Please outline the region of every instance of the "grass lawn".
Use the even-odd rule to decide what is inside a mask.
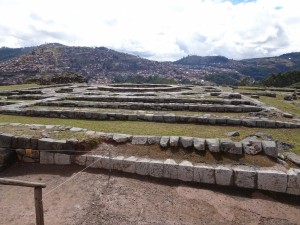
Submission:
[[[9,90],[16,90],[26,88],[30,88],[37,87],[40,85],[34,84],[22,84],[18,85],[14,85],[4,86],[0,86],[0,91]]]
[[[233,138],[231,139],[237,141],[242,139],[247,135],[256,133],[257,132],[262,132],[273,136],[273,138],[295,145],[294,151],[300,155],[300,129],[271,129],[253,128],[233,126],[217,126],[205,125],[183,124],[153,123],[155,122],[124,121],[104,121],[82,120],[70,119],[48,118],[32,117],[5,115],[0,115],[0,122],[20,123],[37,124],[61,125],[74,126],[96,131],[101,131],[111,133],[121,133],[141,135],[155,135],[164,136],[162,135],[190,136],[206,138],[218,138],[227,137],[226,134],[231,131],[239,131],[242,136]]]

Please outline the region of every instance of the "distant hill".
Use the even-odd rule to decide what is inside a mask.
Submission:
[[[260,82],[260,84],[264,86],[281,87],[293,86],[297,87],[299,86],[300,78],[300,70],[298,71],[290,71],[285,73],[273,74],[269,76],[265,79]]]
[[[31,51],[35,48],[33,47],[17,48],[13,48],[1,47],[0,50],[0,62],[14,58]]]

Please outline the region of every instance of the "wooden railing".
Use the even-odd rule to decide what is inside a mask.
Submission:
[[[11,179],[0,178],[0,184],[5,185],[21,186],[26,187],[33,187],[34,189],[35,210],[36,214],[36,225],[44,225],[43,202],[42,199],[42,188],[45,188],[46,186],[47,185],[43,183],[39,183],[23,181]]]

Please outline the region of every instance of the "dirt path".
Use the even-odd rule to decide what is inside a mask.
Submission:
[[[47,188],[43,190],[45,218],[45,225],[65,224],[69,225],[122,224],[208,224],[214,225],[218,224],[225,225],[244,224],[279,225],[300,224],[300,199],[285,195],[278,195],[256,191],[255,192],[238,189],[230,189],[221,187],[203,186],[163,180],[112,172],[108,185],[108,176],[107,171],[92,169],[83,172],[51,193],[46,193],[82,169],[82,167],[72,166],[46,166],[35,164],[23,164],[17,163],[0,174],[1,177],[43,182],[47,183]],[[34,214],[33,192],[32,188],[17,187],[0,185],[0,224],[5,225],[9,224],[20,225],[34,224],[35,212]]]

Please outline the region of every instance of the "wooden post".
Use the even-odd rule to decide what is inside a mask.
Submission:
[[[36,215],[36,225],[44,225],[44,218],[43,209],[42,192],[42,188],[40,187],[35,187],[34,190],[35,209]]]

